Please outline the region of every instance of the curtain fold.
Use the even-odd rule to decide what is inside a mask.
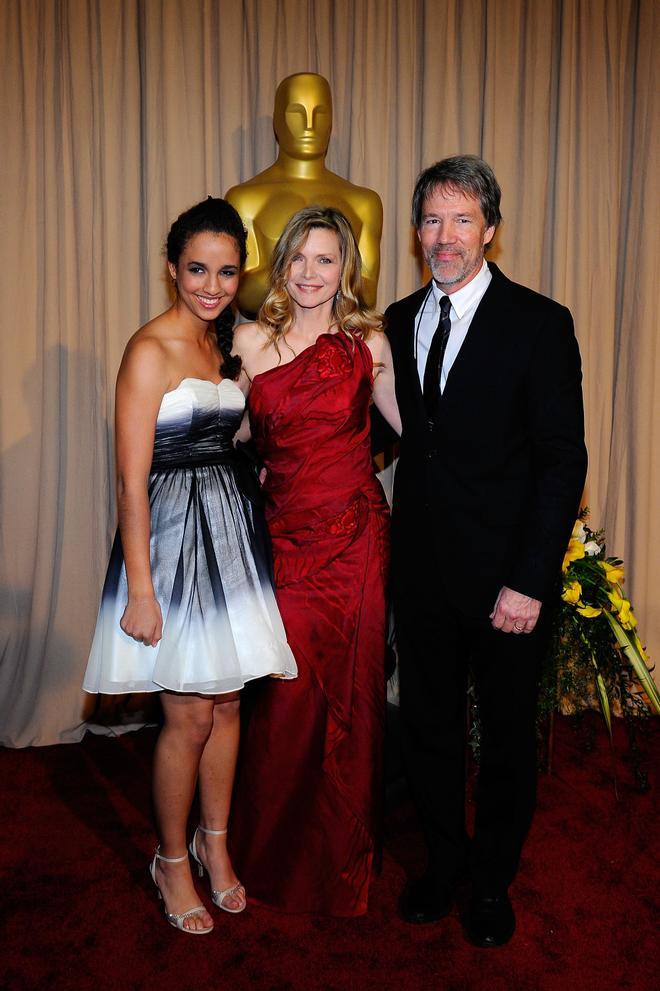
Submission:
[[[409,219],[410,195],[419,170],[448,153],[481,153],[493,166],[502,186],[504,221],[492,256],[509,276],[554,297],[572,309],[583,355],[590,468],[587,494],[594,524],[608,528],[608,549],[627,561],[628,587],[651,655],[660,655],[660,606],[653,591],[660,585],[658,487],[660,365],[657,308],[660,250],[654,219],[659,215],[658,58],[660,13],[650,0],[334,0],[0,0],[0,120],[4,139],[0,168],[2,350],[0,388],[0,742],[14,746],[77,740],[94,705],[80,690],[115,518],[112,435],[114,381],[125,342],[138,326],[168,305],[163,243],[175,215],[208,193],[218,195],[272,163],[277,152],[271,121],[275,87],[289,73],[314,70],[329,78],[335,104],[328,168],[381,194],[384,208],[379,306],[418,286],[422,274]]]

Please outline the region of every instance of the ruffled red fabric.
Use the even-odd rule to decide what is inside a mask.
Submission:
[[[291,362],[255,377],[250,395],[252,433],[268,472],[265,485],[266,511],[272,538],[277,597],[286,632],[300,671],[296,682],[269,681],[255,708],[244,739],[232,815],[232,850],[235,866],[252,899],[291,912],[305,911],[352,917],[366,911],[380,792],[384,714],[385,585],[388,560],[388,510],[371,464],[368,411],[372,384],[372,356],[367,346],[342,334],[326,334]]]

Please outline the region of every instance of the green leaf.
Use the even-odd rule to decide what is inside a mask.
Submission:
[[[660,695],[643,658],[634,642],[615,618],[605,610],[604,615],[609,623],[619,644],[631,665],[638,680],[656,711],[660,716]]]
[[[600,671],[594,654],[591,655],[592,662],[596,671],[596,685],[601,707],[611,741],[612,741],[612,728],[610,704],[604,680]]]

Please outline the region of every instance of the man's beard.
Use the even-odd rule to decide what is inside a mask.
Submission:
[[[468,253],[463,250],[447,249],[437,245],[426,254],[425,259],[436,283],[442,286],[450,286],[464,281],[472,272],[476,272],[480,266],[484,256],[471,259]],[[453,256],[452,262],[436,260],[435,251],[450,252]]]

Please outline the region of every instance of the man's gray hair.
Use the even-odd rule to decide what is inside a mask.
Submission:
[[[413,194],[412,207],[412,223],[416,229],[420,229],[425,200],[440,186],[459,191],[478,200],[487,225],[497,227],[501,221],[500,205],[501,191],[493,170],[484,160],[474,155],[460,155],[446,158],[425,169],[418,177]]]

